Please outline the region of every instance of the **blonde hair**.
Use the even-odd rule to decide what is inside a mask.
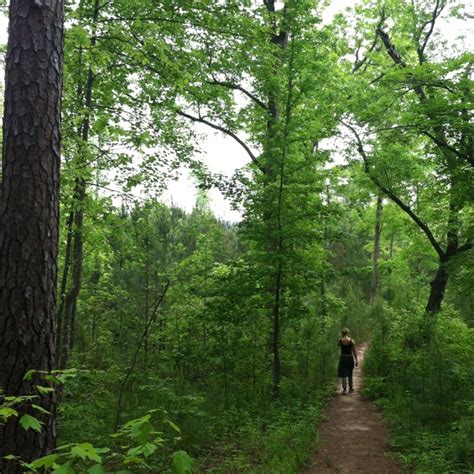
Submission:
[[[344,327],[343,329],[342,327],[341,334],[343,336],[347,336],[349,334],[350,330],[346,327]]]

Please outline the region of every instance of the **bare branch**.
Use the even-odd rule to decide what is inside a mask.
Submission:
[[[377,33],[380,37],[384,45],[387,52],[394,62],[396,64],[402,68],[407,68],[407,65],[402,58],[396,47],[392,42],[389,35],[382,29],[382,23],[377,28]],[[426,101],[426,95],[421,85],[415,85],[413,89],[417,93],[419,99],[422,103]]]

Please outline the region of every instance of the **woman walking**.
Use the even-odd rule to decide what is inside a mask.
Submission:
[[[349,392],[353,392],[353,381],[352,374],[354,367],[358,367],[358,359],[354,340],[349,337],[349,329],[344,327],[341,331],[341,337],[338,341],[338,346],[340,347],[341,351],[338,369],[338,377],[340,377],[342,382],[342,393],[343,395],[347,394],[347,382],[349,387]]]

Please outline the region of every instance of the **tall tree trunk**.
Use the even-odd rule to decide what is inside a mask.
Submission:
[[[431,287],[425,311],[432,314],[439,312],[443,300],[446,287],[448,282],[449,274],[446,268],[447,261],[440,261],[439,266],[434,279],[431,281],[430,285]]]
[[[391,302],[393,299],[393,292],[392,275],[393,271],[391,267],[392,265],[392,261],[394,254],[394,233],[392,233],[390,238],[389,251],[389,257],[390,265],[388,269],[388,279],[386,296],[385,296],[387,300]]]
[[[163,289],[164,279],[167,272],[167,261],[168,243],[167,238],[168,232],[164,231],[163,234],[162,250],[161,259],[161,290]],[[159,322],[159,331],[158,352],[161,353],[165,348],[166,334],[165,336],[166,325],[165,314],[165,310],[160,317]],[[158,278],[156,284],[156,292],[158,292]]]
[[[63,345],[61,340],[63,331],[62,324],[63,326],[65,304],[67,287],[68,278],[71,265],[72,245],[74,214],[73,210],[69,214],[66,226],[67,232],[67,237],[64,262],[64,266],[61,281],[60,292],[59,296],[60,302],[57,314],[57,328],[56,351],[57,351],[56,360],[59,361],[60,355],[60,349]]]
[[[77,303],[81,287],[83,264],[83,240],[84,208],[86,197],[86,182],[83,176],[80,175],[75,178],[75,185],[73,198],[75,204],[73,234],[72,281],[71,286],[65,297],[64,310],[64,317],[61,323],[62,328],[59,367],[63,369],[67,367],[70,353],[74,345],[75,333],[75,325],[77,309]],[[87,146],[89,139],[90,125],[90,111],[92,104],[92,97],[94,80],[94,76],[91,65],[89,66],[87,76],[84,100],[84,109],[86,113],[80,128],[81,142],[81,148]],[[91,41],[92,49],[96,44],[95,28],[97,23],[100,6],[99,0],[95,0],[93,16],[92,22],[94,31]]]
[[[382,197],[380,194],[377,198],[376,209],[375,221],[374,236],[374,241],[372,263],[372,275],[370,291],[370,304],[373,305],[376,300],[378,294],[379,286],[379,279],[378,262],[380,253],[381,223],[382,214],[383,206]]]
[[[281,324],[280,320],[281,312],[281,294],[283,290],[282,287],[282,275],[283,271],[281,259],[280,260],[277,271],[274,297],[273,316],[273,337],[272,341],[273,359],[273,395],[276,399],[280,397],[281,368],[280,353],[280,332]]]
[[[321,323],[320,330],[322,335],[325,332],[328,313],[327,295],[326,288],[326,280],[327,276],[326,265],[328,264],[326,255],[328,254],[329,250],[329,229],[328,225],[327,220],[324,219],[324,215],[321,211],[320,218],[324,223],[323,246],[324,251],[325,255],[323,264],[325,264],[321,273],[321,278],[319,283],[320,297],[321,302],[319,310],[320,314],[319,314]],[[326,185],[326,204],[328,211],[331,205],[331,201],[330,190],[329,185]],[[317,150],[317,143],[314,149]]]
[[[83,253],[83,221],[84,217],[83,208],[86,194],[85,189],[85,183],[83,179],[78,177],[76,180],[76,185],[74,195],[74,200],[80,207],[74,213],[74,227],[72,266],[72,282],[71,287],[65,296],[64,311],[64,318],[62,324],[61,346],[60,348],[61,354],[59,367],[62,369],[66,368],[69,359],[70,351],[73,347],[75,318],[77,306],[77,301],[81,286]]]
[[[450,194],[449,215],[447,229],[447,243],[446,250],[443,255],[439,257],[439,263],[437,272],[434,278],[430,284],[430,291],[427,304],[425,310],[427,314],[435,314],[440,311],[449,277],[449,273],[447,266],[452,258],[460,253],[461,250],[459,246],[458,235],[460,226],[459,211],[457,203],[457,197],[456,182],[454,166],[452,162],[447,162],[450,166],[451,176],[451,187]]]
[[[149,239],[147,235],[144,242],[145,246],[145,253],[146,251],[145,260],[145,298],[144,305],[145,303],[144,314],[144,358],[145,368],[148,364],[148,357],[149,335],[148,331],[149,309],[149,292],[150,288],[149,275],[149,252],[150,254],[149,245]]]
[[[266,211],[264,218],[269,227],[269,252],[275,256],[277,262],[274,277],[274,284],[272,289],[273,297],[272,320],[273,324],[271,344],[273,359],[273,394],[275,398],[279,398],[280,394],[281,369],[280,352],[281,298],[283,290],[283,255],[282,212],[284,167],[286,156],[286,143],[282,143],[284,149],[279,163],[275,161],[276,156],[267,156],[264,165],[264,172],[267,184],[278,184],[277,208]],[[271,147],[278,138],[275,129],[280,117],[280,109],[276,92],[270,90],[268,97],[268,106],[269,117],[267,123],[267,140]],[[272,33],[270,37],[270,42],[279,47],[279,52],[283,53],[288,47],[288,32],[277,28],[274,0],[263,0],[272,18]],[[278,53],[275,57],[275,64],[274,73],[278,74],[282,61],[282,55]],[[276,230],[272,219],[276,214]],[[288,124],[286,122],[285,133],[288,133]],[[279,169],[274,166],[279,164]],[[289,111],[287,106],[287,116]]]
[[[9,12],[9,34],[6,64],[5,106],[3,128],[3,153],[2,198],[0,205],[0,386],[7,396],[31,394],[34,381],[23,380],[27,370],[50,371],[54,368],[56,320],[57,251],[58,245],[59,210],[60,122],[61,83],[63,52],[63,2],[59,0],[43,0],[29,1],[11,0]],[[22,472],[18,465],[10,466],[3,456],[12,454],[28,461],[44,455],[55,447],[56,396],[52,394],[35,401],[50,413],[41,415],[43,424],[41,434],[21,428],[16,417],[10,417],[5,425],[0,425],[0,473]],[[28,409],[22,408],[19,416]]]

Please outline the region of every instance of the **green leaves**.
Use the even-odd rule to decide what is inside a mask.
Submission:
[[[0,406],[0,418],[2,421],[6,421],[10,416],[18,416],[18,411],[10,407],[6,406],[2,406],[1,408]]]
[[[150,422],[151,415],[149,414],[141,418],[127,422],[124,426],[123,430],[130,433],[131,438],[139,443],[144,443],[148,440],[150,433],[154,430]]]
[[[152,455],[157,449],[157,445],[158,444],[146,442],[148,443],[144,443],[139,446],[132,448],[130,448],[127,452],[127,457],[131,459],[133,458],[137,458],[138,456],[142,455],[146,458]]]
[[[172,460],[173,458],[172,470],[173,474],[187,474],[192,472],[193,468],[193,463],[192,459],[186,452],[182,451],[178,451],[173,453]]]
[[[26,414],[19,419],[19,422],[23,429],[27,430],[32,429],[37,432],[41,432],[41,428],[42,422],[41,422],[36,418],[30,415]]]
[[[93,446],[89,443],[83,443],[77,445],[72,448],[70,452],[72,457],[77,457],[83,460],[88,460],[95,461],[99,463],[103,460],[98,453],[99,451]]]
[[[24,374],[23,380],[32,380],[34,375],[37,371],[33,369],[32,369],[28,371]]]
[[[39,385],[36,385],[36,388],[38,392],[42,395],[46,395],[51,393],[54,392],[55,389],[52,387],[47,387]]]
[[[72,466],[70,462],[67,462],[62,465],[59,466],[52,471],[53,474],[76,474],[76,472],[74,468]]]
[[[52,467],[55,463],[58,458],[59,455],[55,453],[48,455],[37,459],[30,463],[30,467],[34,469],[44,468],[46,470]]]
[[[95,464],[87,470],[87,473],[90,474],[106,474],[106,472],[104,468],[103,468],[101,464]]]

